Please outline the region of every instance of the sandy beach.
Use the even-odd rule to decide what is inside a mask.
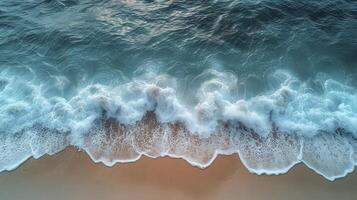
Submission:
[[[118,199],[181,199],[244,199],[256,200],[261,199],[268,200],[272,199],[276,200],[283,199],[297,200],[304,199],[324,200],[331,199],[350,200],[356,197],[357,174],[353,173],[344,178],[331,182],[318,175],[303,165],[295,166],[289,173],[278,176],[260,176],[250,173],[241,163],[237,155],[227,156],[219,156],[208,169],[201,169],[191,166],[184,160],[165,157],[154,159],[143,156],[138,162],[123,164],[118,164],[110,168],[103,165],[94,163],[85,153],[72,148],[67,149],[53,156],[46,156],[37,160],[31,159],[14,171],[0,173],[0,200],[24,199],[31,200],[51,200],[70,199],[82,200],[103,199],[107,200]]]

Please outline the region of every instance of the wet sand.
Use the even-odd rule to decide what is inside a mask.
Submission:
[[[159,158],[155,159],[143,157],[138,162],[123,164],[118,164],[110,168],[100,164],[93,163],[85,153],[73,148],[69,148],[53,156],[45,156],[37,160],[31,159],[14,171],[10,172],[4,172],[0,174],[0,200],[17,200],[21,199],[32,200],[53,200],[72,199],[79,200],[146,199],[154,200],[165,199],[189,200],[208,199],[231,199],[256,200],[260,199],[271,200],[299,200],[303,199],[326,200],[330,199],[349,200],[357,198],[357,172],[353,173],[342,179],[331,182],[318,175],[303,165],[295,166],[289,173],[278,176],[260,176],[250,173],[241,163],[237,155],[218,157],[212,165],[205,170],[190,166],[185,160],[168,158]]]

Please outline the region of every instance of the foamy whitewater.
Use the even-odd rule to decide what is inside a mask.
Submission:
[[[30,157],[38,158],[46,154],[52,155],[71,145],[86,151],[95,162],[101,162],[109,166],[120,163],[137,161],[142,155],[153,157],[167,156],[184,159],[194,166],[204,168],[210,165],[217,155],[237,154],[249,171],[259,174],[284,174],[297,163],[303,163],[329,180],[340,178],[353,171],[357,161],[357,1],[321,0],[300,1],[266,0],[179,1],[113,0],[1,0],[0,5],[0,171],[13,170]]]

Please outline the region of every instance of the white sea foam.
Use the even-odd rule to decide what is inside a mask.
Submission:
[[[204,72],[193,87],[197,96],[187,97],[180,89],[180,80],[165,74],[151,72],[145,73],[120,84],[84,84],[76,90],[72,96],[65,98],[61,95],[55,96],[52,91],[62,91],[70,81],[62,76],[49,77],[49,86],[37,81],[34,73],[25,68],[26,74],[13,76],[11,70],[3,70],[0,74],[0,153],[0,171],[13,169],[30,157],[37,158],[45,154],[53,154],[70,145],[74,145],[88,152],[93,160],[110,166],[118,162],[130,162],[139,159],[142,154],[153,157],[166,156],[182,158],[196,166],[207,167],[218,154],[229,154],[238,153],[241,159],[250,171],[260,174],[278,174],[286,172],[297,163],[302,162],[320,174],[331,180],[344,176],[353,170],[357,160],[356,140],[357,134],[357,92],[354,88],[323,76],[318,76],[314,81],[320,84],[322,90],[318,92],[311,89],[308,83],[299,80],[286,71],[277,71],[270,76],[277,83],[276,89],[251,98],[237,98],[239,92],[236,75],[211,69]]]

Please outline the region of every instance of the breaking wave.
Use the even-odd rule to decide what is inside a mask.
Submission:
[[[275,82],[279,82],[278,88],[265,94],[246,99],[234,100],[238,90],[236,77],[231,74],[210,69],[204,72],[196,82],[199,86],[195,92],[196,96],[191,103],[180,100],[185,97],[178,90],[178,84],[175,78],[164,74],[146,73],[123,84],[112,86],[97,84],[89,85],[78,90],[77,94],[67,99],[57,96],[49,98],[45,97],[41,85],[36,85],[18,77],[10,78],[9,71],[3,71],[1,78],[3,84],[1,92],[0,121],[2,133],[1,138],[0,171],[13,169],[31,156],[37,158],[45,154],[53,154],[70,145],[75,146],[86,151],[94,161],[110,166],[119,162],[132,162],[144,155],[152,157],[166,156],[183,158],[193,165],[203,168],[209,166],[218,154],[228,155],[238,153],[245,166],[254,173],[277,174],[285,173],[297,163],[302,162],[330,180],[344,176],[353,170],[356,163],[357,151],[357,102],[357,93],[355,89],[331,79],[318,78],[322,91],[318,94],[311,91],[307,85],[284,71],[277,71],[271,74]]]

